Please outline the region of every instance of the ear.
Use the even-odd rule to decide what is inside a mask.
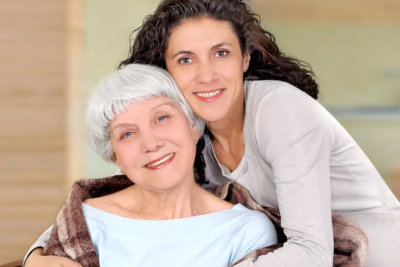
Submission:
[[[117,162],[118,160],[116,155],[114,151],[112,155],[112,160],[117,164],[119,163]]]
[[[199,139],[200,137],[200,134],[198,132],[197,126],[195,125],[191,125],[191,133],[192,137],[196,144]]]
[[[112,156],[112,159],[114,163],[116,163],[119,168],[121,172],[122,174],[123,172],[122,167],[119,163],[119,161],[117,155],[116,156],[115,151]]]
[[[250,59],[251,59],[250,55],[248,51],[247,51],[243,54],[243,58],[242,67],[243,73],[247,71],[249,67]]]

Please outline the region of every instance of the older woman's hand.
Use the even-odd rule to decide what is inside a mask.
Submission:
[[[55,256],[44,256],[43,253],[43,249],[41,248],[37,248],[30,254],[26,261],[24,265],[24,267],[82,267],[82,265],[67,258]]]

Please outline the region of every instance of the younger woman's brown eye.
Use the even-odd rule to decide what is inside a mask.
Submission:
[[[221,57],[226,56],[229,52],[225,50],[220,50],[222,51],[218,51],[216,54],[217,57]]]
[[[190,63],[193,61],[189,58],[181,58],[180,60],[179,58],[179,63],[186,64]]]

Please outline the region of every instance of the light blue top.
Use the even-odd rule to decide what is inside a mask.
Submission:
[[[111,267],[138,266],[142,267],[151,266],[175,267],[182,266],[199,266],[227,267],[254,250],[271,245],[277,242],[276,231],[271,221],[262,213],[247,208],[239,204],[230,209],[192,217],[168,220],[140,220],[117,216],[82,203],[83,210],[90,234],[100,262],[101,267]]]

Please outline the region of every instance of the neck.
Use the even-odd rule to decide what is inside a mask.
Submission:
[[[206,125],[212,134],[213,142],[220,143],[224,148],[229,144],[234,144],[237,142],[238,138],[242,138],[243,134],[244,120],[244,98],[241,98],[235,106],[235,108],[228,113],[222,120],[214,122],[210,122]]]
[[[183,186],[178,189],[174,189],[163,192],[156,192],[136,185],[132,186],[130,194],[131,202],[129,209],[133,211],[134,217],[141,219],[150,219],[161,220],[183,218],[203,214],[204,212],[204,208],[201,202],[202,196],[201,188],[193,181]]]

